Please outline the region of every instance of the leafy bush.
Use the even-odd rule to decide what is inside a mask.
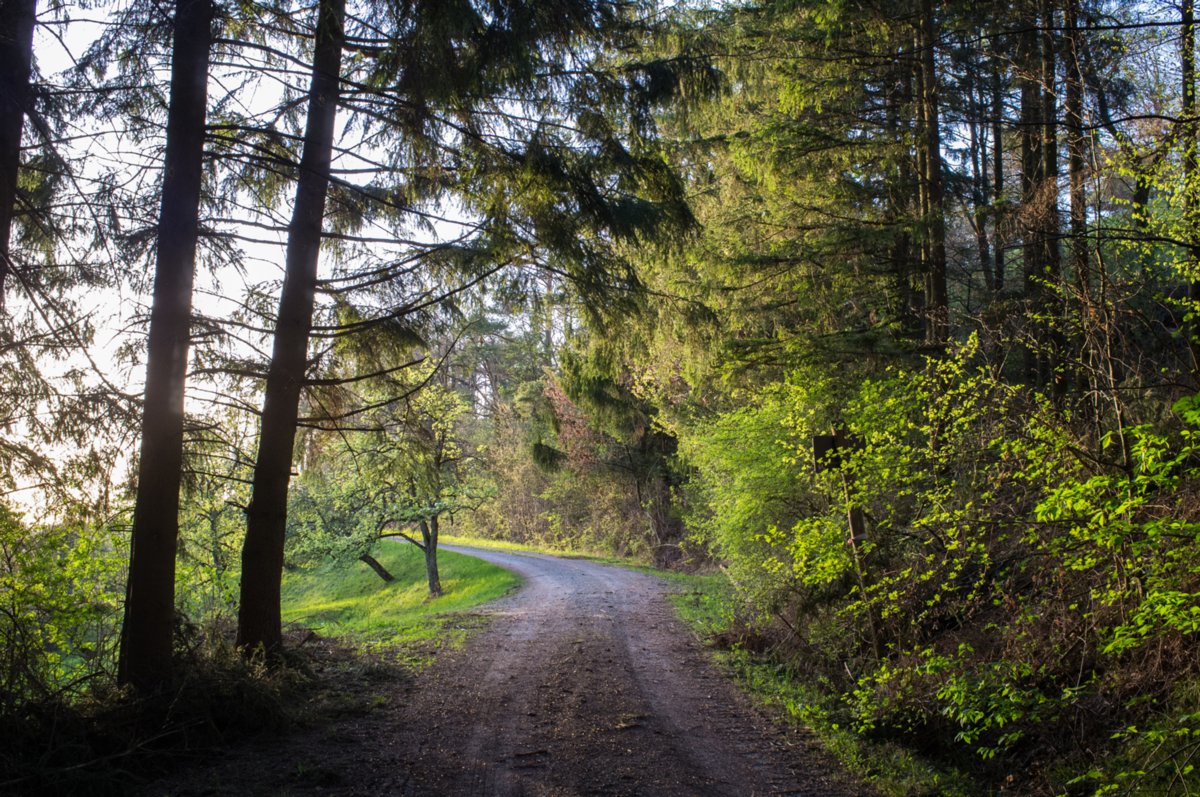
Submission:
[[[1046,394],[1004,381],[971,338],[951,356],[864,382],[853,398],[840,404],[815,380],[800,377],[759,392],[746,405],[686,431],[680,451],[696,472],[691,521],[722,558],[747,604],[775,616],[778,643],[796,669],[819,676],[841,699],[842,720],[879,739],[897,738],[981,773],[1002,777],[1035,758],[1058,758],[1067,772],[1102,772],[1088,782],[1103,783],[1148,759],[1145,754],[1118,766],[1112,750],[1189,750],[1192,733],[1173,734],[1162,718],[1169,705],[1179,704],[1181,716],[1195,710],[1172,695],[1200,674],[1190,650],[1200,632],[1200,436],[1200,399],[1179,400],[1171,417],[1135,425],[1096,416],[1074,418]],[[858,446],[841,451],[842,466],[816,475],[811,469],[810,440],[838,417]],[[847,514],[853,506],[864,511],[867,538],[848,545]]]
[[[84,685],[90,676],[111,666],[115,654],[120,596],[118,585],[123,559],[114,536],[94,529],[57,527],[53,528],[29,528],[8,508],[0,505],[0,713],[11,716],[24,702],[54,700]]]

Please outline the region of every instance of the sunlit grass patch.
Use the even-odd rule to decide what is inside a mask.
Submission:
[[[405,543],[387,542],[377,545],[373,555],[396,579],[387,583],[364,564],[319,566],[285,573],[282,597],[284,621],[309,627],[323,636],[340,638],[371,649],[397,648],[403,656],[419,664],[441,648],[460,645],[470,624],[461,614],[503,595],[518,586],[521,580],[510,572],[474,558],[445,551],[439,552],[439,566],[444,594],[436,599],[428,596],[423,553],[414,546]]]

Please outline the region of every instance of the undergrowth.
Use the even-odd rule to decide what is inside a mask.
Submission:
[[[769,639],[748,630],[740,621],[735,590],[724,575],[693,575],[672,573],[665,576],[678,587],[670,596],[678,614],[708,646],[745,691],[789,720],[807,728],[818,737],[824,747],[850,771],[888,797],[965,797],[983,792],[965,773],[937,766],[898,744],[873,742],[854,732],[841,716],[836,695],[805,674],[792,671],[777,655]]]
[[[442,649],[460,644],[469,629],[480,622],[468,610],[511,590],[519,581],[511,573],[471,558],[446,552],[441,558],[445,596],[428,600],[421,553],[410,546],[391,543],[380,545],[375,555],[396,578],[387,584],[366,567],[325,567],[289,572],[284,579],[285,651],[274,667],[242,656],[231,644],[235,632],[228,617],[211,617],[199,625],[180,617],[176,633],[175,682],[153,698],[138,698],[114,687],[111,672],[98,670],[88,686],[49,697],[29,697],[0,715],[0,795],[99,797],[129,794],[141,785],[255,736],[275,734],[367,713],[386,701],[384,696]]]

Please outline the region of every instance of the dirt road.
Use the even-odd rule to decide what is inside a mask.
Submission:
[[[545,795],[853,795],[869,793],[836,774],[833,766],[801,733],[780,730],[764,719],[711,664],[704,650],[676,618],[664,597],[664,582],[649,575],[579,560],[481,550],[454,549],[508,568],[526,580],[515,594],[485,608],[496,618],[459,651],[445,657],[402,688],[390,704],[366,717],[322,731],[324,738],[299,747],[247,751],[217,782],[246,793],[272,794]],[[290,754],[287,767],[271,761]]]

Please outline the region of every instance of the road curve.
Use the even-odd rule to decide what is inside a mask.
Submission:
[[[434,733],[416,741],[416,783],[430,793],[472,795],[844,795],[862,793],[831,773],[828,760],[811,749],[804,737],[788,736],[771,727],[712,665],[707,655],[673,614],[662,579],[627,569],[543,555],[447,547],[509,569],[524,578],[524,588],[489,608],[497,617],[486,632],[472,640],[455,662],[438,673],[438,705],[427,707],[451,726],[451,733]],[[456,731],[454,717],[467,719]]]
[[[644,795],[648,797],[788,795],[807,797],[848,797],[871,794],[841,773],[803,732],[779,728],[753,707],[715,667],[704,649],[674,615],[662,579],[636,571],[576,559],[445,546],[511,570],[523,578],[524,585],[509,596],[475,610],[489,619],[485,628],[414,677],[387,684],[387,699],[373,711],[282,737],[271,735],[227,751],[221,758],[146,785],[141,795],[184,797],[225,794],[450,797],[606,797]]]

